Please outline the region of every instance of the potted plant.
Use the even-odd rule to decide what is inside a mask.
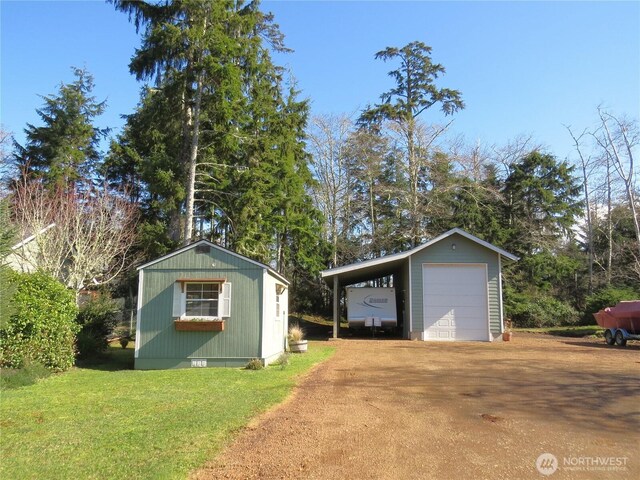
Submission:
[[[130,341],[130,337],[129,334],[127,334],[120,337],[119,342],[122,348],[125,349],[126,349]]]
[[[502,335],[503,339],[503,341],[510,341],[512,336],[512,322],[510,319],[506,319],[505,324],[505,329]]]
[[[306,339],[304,339],[304,331],[298,324],[294,324],[289,328],[288,335],[288,339],[290,351],[294,353],[303,353],[307,351],[308,343]]]

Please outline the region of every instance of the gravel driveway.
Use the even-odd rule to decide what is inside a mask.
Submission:
[[[601,340],[569,339],[540,335],[516,334],[512,343],[429,343],[394,340],[346,340],[334,342],[337,354],[306,376],[290,400],[256,420],[223,453],[192,476],[198,479],[223,478],[420,479],[541,479],[640,478],[640,343],[630,344],[625,349],[606,347]],[[553,460],[546,459],[546,478],[536,468],[536,461],[543,452],[553,454],[560,466],[553,474]]]

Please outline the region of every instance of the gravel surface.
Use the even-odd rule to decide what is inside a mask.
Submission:
[[[531,334],[515,334],[512,342],[477,343],[431,343],[396,340],[346,340],[333,342],[338,351],[331,359],[313,370],[301,383],[289,400],[252,422],[225,451],[191,476],[198,480],[219,478],[250,479],[316,478],[321,479],[565,479],[640,478],[640,342],[631,343],[625,348],[606,347],[601,339],[574,339]],[[536,461],[543,452],[555,455],[560,467],[546,478],[536,468]],[[615,470],[592,463],[614,461]]]

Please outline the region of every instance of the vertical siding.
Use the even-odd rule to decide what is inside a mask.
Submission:
[[[403,332],[402,334],[403,338],[410,338],[410,299],[411,283],[409,277],[409,260],[407,259],[403,266],[400,274],[402,290],[404,308],[403,317]]]
[[[411,302],[413,322],[413,332],[424,332],[423,299],[423,263],[487,263],[490,332],[495,336],[501,332],[499,280],[499,255],[492,251],[458,234],[454,234],[439,242],[418,252],[411,256]],[[451,243],[456,243],[456,250],[451,249]]]
[[[165,368],[169,366],[187,366],[191,358],[218,359],[224,364],[259,356],[263,268],[226,252],[212,248],[210,253],[197,254],[193,248],[145,268],[140,309],[139,346],[136,366],[142,368]],[[221,332],[175,332],[172,315],[173,289],[177,278],[223,278],[232,283],[231,316],[225,319],[225,330]]]

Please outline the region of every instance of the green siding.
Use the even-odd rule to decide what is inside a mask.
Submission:
[[[140,318],[139,346],[136,368],[159,368],[190,367],[190,358],[208,359],[208,365],[244,365],[248,359],[261,356],[260,348],[263,268],[239,257],[214,248],[208,253],[198,253],[192,248],[144,268]],[[224,332],[175,332],[172,314],[174,284],[178,278],[224,278],[232,284],[231,301],[231,317],[225,319]]]
[[[178,368],[192,368],[190,359],[177,359],[169,358],[153,359],[140,358],[136,359],[135,368],[145,370],[169,369]],[[238,358],[223,358],[207,359],[207,367],[241,367],[246,365],[254,357]]]
[[[476,243],[456,233],[412,255],[411,260],[412,300],[413,332],[424,331],[423,312],[423,275],[422,271],[424,263],[466,263],[487,264],[490,328],[492,335],[499,335],[501,326],[500,311],[499,278],[499,255],[495,252]],[[452,251],[451,244],[456,243],[456,249]]]
[[[411,286],[409,278],[409,262],[410,261],[406,260],[401,270],[400,277],[401,275],[401,283],[403,290],[402,294],[404,308],[403,311],[403,338],[410,338],[410,312],[409,308],[410,302],[410,292]]]

